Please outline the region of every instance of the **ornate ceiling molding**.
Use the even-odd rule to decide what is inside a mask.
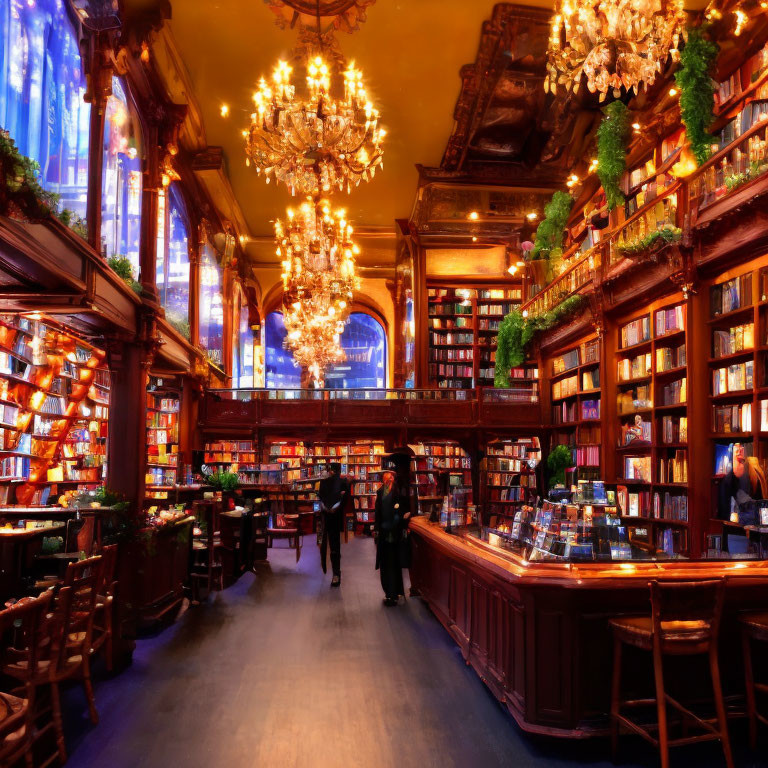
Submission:
[[[366,8],[374,4],[376,0],[264,0],[276,17],[276,23],[281,29],[290,28],[309,28],[316,36],[317,32],[317,17],[319,12],[321,29],[325,32],[331,29],[351,33],[359,29],[359,25],[366,21]]]

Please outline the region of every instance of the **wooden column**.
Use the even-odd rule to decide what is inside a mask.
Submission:
[[[159,193],[162,188],[162,175],[160,170],[162,161],[162,153],[159,145],[159,131],[157,123],[153,122],[148,124],[148,134],[146,138],[147,151],[143,166],[141,213],[140,262],[139,278],[142,288],[142,297],[145,303],[156,305],[159,303],[156,283],[156,257],[158,230]]]
[[[416,388],[424,388],[429,386],[428,371],[429,329],[428,304],[426,277],[426,255],[423,247],[417,246],[413,265],[414,273],[414,317],[416,328],[415,338]]]
[[[189,297],[190,301],[189,306],[190,340],[193,346],[199,346],[200,298],[200,272],[201,252],[204,242],[204,227],[198,223],[195,237],[190,237],[188,243],[189,247],[190,269]]]
[[[112,490],[122,495],[130,502],[135,513],[139,514],[144,497],[146,465],[146,426],[145,421],[148,372],[151,359],[144,344],[130,339],[114,339],[108,343],[108,359],[111,376],[111,402],[109,426],[108,449],[109,456],[107,486]]]

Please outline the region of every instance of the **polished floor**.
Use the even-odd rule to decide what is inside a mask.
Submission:
[[[330,576],[323,577],[316,548],[308,537],[298,566],[291,551],[271,550],[269,564],[257,576],[245,575],[237,584],[184,614],[177,623],[153,638],[139,641],[133,666],[118,676],[97,681],[96,696],[102,723],[93,728],[84,717],[84,697],[79,687],[67,692],[70,768],[340,768],[427,768],[515,766],[609,766],[606,741],[579,743],[532,739],[521,732],[463,660],[447,634],[419,599],[391,609],[383,607],[371,539],[354,539],[342,547],[342,588],[329,590]],[[715,745],[673,752],[673,766],[723,766],[723,760]],[[629,736],[624,742],[624,767],[657,766],[655,754]],[[745,730],[737,724],[733,732],[739,767],[768,766],[744,750]],[[768,732],[763,741],[763,759],[768,753]]]

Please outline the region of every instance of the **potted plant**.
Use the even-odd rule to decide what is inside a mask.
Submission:
[[[204,479],[207,484],[214,488],[217,498],[221,499],[225,493],[232,495],[238,489],[240,482],[238,475],[233,472],[215,472],[210,474],[204,475]]]
[[[562,444],[555,447],[549,454],[547,460],[547,464],[550,474],[550,488],[559,485],[565,486],[565,470],[572,465],[572,454],[570,449],[565,445]]]

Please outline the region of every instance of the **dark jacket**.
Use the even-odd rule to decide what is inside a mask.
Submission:
[[[346,478],[339,475],[331,475],[320,481],[318,492],[318,496],[325,508],[323,512],[340,514],[345,511],[346,501],[350,494],[350,486],[349,482]],[[342,502],[337,509],[332,512],[332,507],[340,501]]]
[[[409,512],[411,517],[417,514],[416,492],[412,487],[400,485],[396,481],[392,487],[392,505],[398,505],[394,513],[395,518],[393,532],[396,540],[399,544],[403,537],[403,532],[408,528],[408,519],[404,519],[404,515]],[[382,534],[387,532],[382,530],[382,524],[385,524],[385,513],[384,504],[388,500],[384,500],[384,485],[377,490],[375,506],[374,530],[377,534],[376,570],[380,567],[380,550],[384,538]]]

